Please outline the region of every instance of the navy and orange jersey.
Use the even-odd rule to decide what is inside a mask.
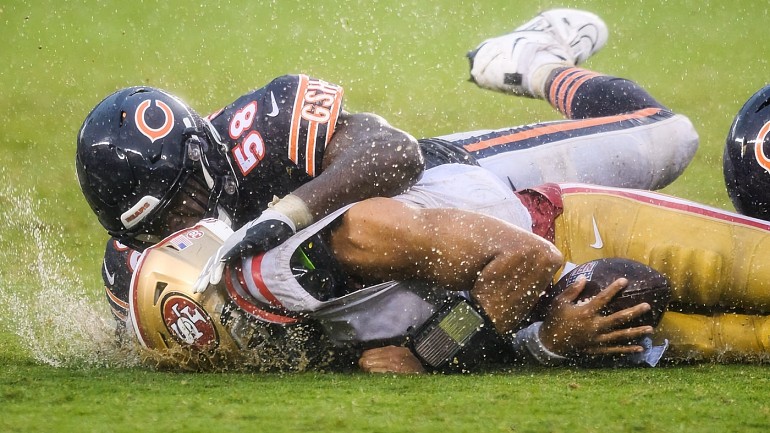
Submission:
[[[260,215],[275,195],[284,196],[321,173],[324,152],[335,130],[336,124],[342,110],[343,87],[303,75],[284,75],[273,80],[265,86],[241,96],[232,103],[208,116],[226,149],[238,182],[238,202],[228,210],[235,229]],[[119,323],[126,320],[130,282],[139,253],[121,244],[115,238],[108,240],[102,271],[108,301],[112,311]]]
[[[265,209],[274,196],[284,196],[321,173],[324,151],[333,134],[343,106],[343,87],[303,75],[285,75],[275,79],[265,86],[244,95],[222,109],[208,116],[226,148],[237,178],[239,193],[238,203],[229,211],[233,220],[235,228],[256,217]]]
[[[112,313],[119,323],[127,321],[128,313],[128,303],[131,279],[141,253],[122,244],[114,238],[111,238],[106,245],[102,269],[102,275],[105,287],[105,293]]]

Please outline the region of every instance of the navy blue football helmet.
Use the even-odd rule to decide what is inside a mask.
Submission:
[[[723,170],[727,191],[736,210],[741,214],[770,221],[770,84],[757,91],[743,106],[735,118],[728,134],[723,156]]]
[[[100,102],[85,119],[77,139],[76,169],[82,192],[104,228],[112,235],[128,246],[141,250],[177,230],[196,222],[202,218],[216,215],[220,199],[236,201],[237,187],[231,164],[219,142],[217,133],[210,124],[179,99],[164,91],[149,87],[131,87],[117,91]]]

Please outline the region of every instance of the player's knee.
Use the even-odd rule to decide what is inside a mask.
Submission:
[[[677,130],[680,144],[680,155],[679,160],[682,166],[686,167],[693,158],[699,146],[699,136],[694,126],[687,116],[677,115],[678,121],[678,126]]]
[[[649,138],[650,146],[650,155],[653,168],[653,182],[649,189],[659,189],[665,187],[681,175],[694,157],[699,145],[699,136],[691,121],[686,116],[676,115],[658,128],[651,129]]]

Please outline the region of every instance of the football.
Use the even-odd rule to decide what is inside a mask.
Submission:
[[[628,279],[628,285],[619,291],[615,296],[603,309],[602,313],[606,315],[646,302],[651,305],[651,310],[634,321],[630,322],[630,326],[641,326],[645,325],[656,326],[659,322],[671,298],[671,290],[669,282],[666,277],[649,266],[633,260],[618,258],[605,258],[587,262],[577,266],[566,274],[543,295],[534,310],[534,320],[542,320],[553,299],[561,293],[581,275],[586,277],[586,284],[576,302],[584,302],[596,295],[618,278],[622,277]]]

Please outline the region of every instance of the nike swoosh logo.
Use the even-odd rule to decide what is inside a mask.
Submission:
[[[592,222],[594,234],[594,243],[590,244],[590,248],[591,247],[595,249],[601,249],[603,246],[603,241],[600,234],[595,218],[592,215]]]
[[[103,260],[103,265],[106,277],[110,286],[114,285],[115,281],[115,273],[110,273],[108,268],[107,267],[106,260]]]
[[[271,106],[272,108],[270,112],[266,114],[266,115],[270,117],[274,117],[278,115],[279,111],[277,103],[275,98],[273,92],[270,92],[271,100]]]

